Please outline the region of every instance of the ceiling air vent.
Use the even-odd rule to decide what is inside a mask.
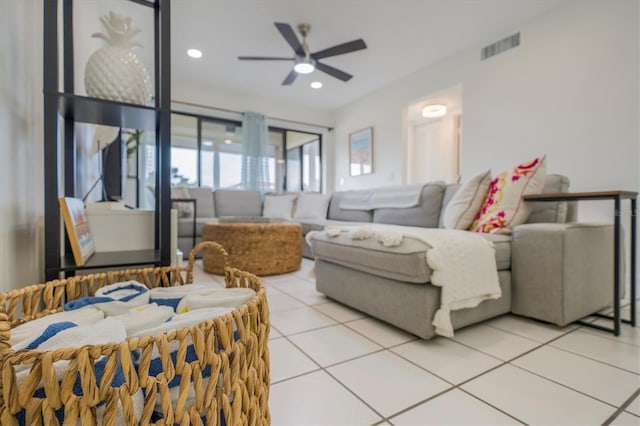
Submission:
[[[501,53],[512,48],[519,46],[520,42],[520,33],[517,33],[496,42],[481,49],[481,60],[484,60]]]

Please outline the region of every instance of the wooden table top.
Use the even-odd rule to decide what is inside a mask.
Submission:
[[[627,199],[635,199],[638,193],[633,191],[615,190],[610,191],[577,192],[561,193],[532,194],[523,196],[524,201],[554,201],[588,199],[612,199],[616,198]]]

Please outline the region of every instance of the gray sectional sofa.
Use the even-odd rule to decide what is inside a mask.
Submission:
[[[512,234],[480,234],[494,243],[502,298],[485,301],[475,308],[451,311],[451,319],[454,329],[510,312],[561,325],[575,321],[612,304],[613,259],[612,255],[613,227],[609,224],[577,223],[575,205],[560,203],[538,203],[526,223],[515,227]],[[431,248],[421,241],[406,239],[398,247],[385,247],[375,240],[353,240],[346,234],[331,238],[321,232],[310,237],[311,247],[304,241],[304,256],[315,259],[316,288],[329,297],[424,338],[432,338],[435,332],[431,322],[440,302],[440,288],[430,284],[431,271],[426,260],[426,252]],[[386,208],[371,210],[347,210],[340,208],[340,201],[348,192],[336,192],[332,195],[326,218],[300,219],[304,234],[332,225],[385,223],[405,226],[409,234],[412,227],[440,228],[442,213],[459,186],[454,184],[430,183],[423,186],[418,206],[406,208]],[[202,223],[212,220],[213,216],[257,216],[261,214],[260,194],[252,191],[202,190],[198,197],[196,224],[198,240]],[[547,175],[543,193],[568,192],[568,178],[558,175]],[[185,231],[193,226],[192,218],[180,219],[179,244],[187,252],[193,240]]]

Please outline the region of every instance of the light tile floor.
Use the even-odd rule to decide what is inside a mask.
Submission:
[[[561,328],[511,315],[505,315],[458,331],[453,339],[437,338],[426,341],[329,299],[315,290],[312,262],[304,258],[301,270],[292,273],[264,278],[268,291],[272,326],[270,340],[271,378],[270,407],[273,425],[504,425],[511,424],[596,425],[603,424],[640,426],[640,329],[624,325],[621,337],[576,325]],[[195,282],[222,282],[221,277],[207,274],[196,264]]]

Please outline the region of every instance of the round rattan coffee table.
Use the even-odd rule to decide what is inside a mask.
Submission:
[[[302,228],[300,224],[287,222],[261,223],[230,222],[226,223],[204,224],[202,230],[202,241],[214,241],[222,245],[229,254],[231,267],[237,268],[261,276],[280,274],[294,271],[300,268],[302,257]],[[207,272],[224,275],[223,260],[218,252],[206,249],[203,253],[203,267]]]

